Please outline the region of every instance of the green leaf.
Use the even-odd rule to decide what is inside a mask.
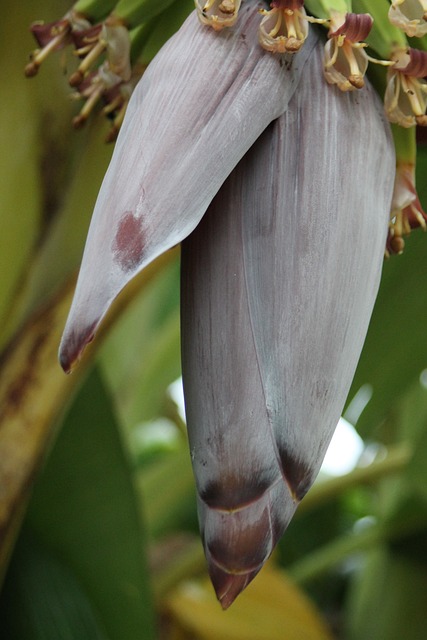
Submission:
[[[49,78],[44,72],[37,81],[32,81],[24,77],[24,66],[30,50],[34,48],[35,43],[29,33],[29,26],[38,16],[38,11],[48,18],[53,2],[47,0],[37,3],[37,14],[32,3],[21,4],[18,12],[12,3],[3,3],[0,30],[0,47],[3,68],[8,71],[2,86],[0,108],[2,154],[0,158],[0,198],[1,220],[0,249],[0,316],[2,320],[2,329],[16,290],[20,287],[26,263],[40,237],[47,218],[51,213],[62,177],[63,159],[67,145],[68,137],[63,126],[70,115],[70,104],[66,97],[65,83],[56,60],[55,64],[57,73]],[[49,60],[45,71],[49,71]]]
[[[382,547],[369,554],[364,570],[350,592],[348,603],[348,632],[345,637],[349,640],[364,640],[368,639],[383,640],[424,640],[427,626],[427,612],[425,604],[425,596],[427,588],[427,565],[400,556]]]
[[[0,602],[0,625],[3,640],[107,640],[99,626],[96,614],[93,610],[87,596],[71,571],[47,550],[40,545],[28,533],[20,538],[8,574]]]
[[[95,371],[87,380],[69,413],[44,471],[37,484],[29,510],[28,522],[40,539],[71,567],[99,614],[110,640],[140,640],[142,632],[147,640],[153,637],[153,618],[149,580],[144,552],[144,538],[129,466],[123,451],[110,400],[99,375]]]
[[[364,384],[372,385],[373,395],[359,419],[357,427],[362,435],[379,436],[372,432],[387,416],[391,408],[399,402],[408,389],[412,387],[422,371],[427,365],[427,342],[425,338],[424,318],[427,317],[427,298],[424,284],[427,278],[427,236],[420,230],[414,230],[406,242],[406,247],[403,255],[391,257],[384,265],[381,285],[365,344],[349,396],[350,400]],[[427,148],[418,151],[417,166],[417,183],[419,195],[425,210],[427,206]]]
[[[184,583],[166,599],[166,607],[172,617],[177,637],[197,638],[201,640],[258,640],[262,639],[275,640],[331,640],[332,637],[326,625],[314,606],[301,590],[290,581],[286,576],[270,566],[266,566],[253,582],[247,588],[228,611],[221,611],[210,584],[193,582]],[[187,632],[184,636],[178,635],[178,630]]]
[[[141,422],[150,420],[164,414],[165,390],[180,374],[179,287],[179,259],[174,259],[173,263],[164,269],[149,286],[144,289],[113,329],[100,354],[100,362],[107,381],[113,393],[123,424],[130,428]]]

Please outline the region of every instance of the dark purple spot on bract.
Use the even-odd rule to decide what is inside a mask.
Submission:
[[[138,267],[142,259],[144,248],[144,236],[142,228],[142,220],[134,216],[131,210],[123,213],[116,232],[112,247],[114,259],[121,267],[125,271],[133,271]]]

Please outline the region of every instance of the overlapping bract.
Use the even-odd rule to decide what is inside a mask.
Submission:
[[[242,2],[237,27],[217,33],[198,24],[195,12],[156,57],[133,94],[119,138],[95,208],[74,300],[61,345],[61,365],[68,371],[92,336],[113,299],[145,265],[190,234],[183,247],[183,366],[191,452],[199,495],[200,523],[211,576],[220,601],[225,608],[260,570],[317,474],[343,406],[364,339],[379,281],[391,199],[395,159],[381,105],[369,85],[354,94],[344,94],[322,81],[322,47],[312,33],[296,56],[271,55],[257,46],[258,1]],[[224,185],[226,179],[240,160],[239,166]]]
[[[191,454],[199,496],[199,519],[212,580],[222,605],[226,608],[258,572],[287,526],[298,503],[314,481],[345,402],[366,333],[380,279],[394,175],[393,146],[379,100],[369,85],[356,94],[344,94],[323,82],[321,44],[306,66],[304,77],[286,112],[264,132],[222,187],[199,226],[182,245],[182,299],[183,375]]]
[[[236,29],[216,33],[200,25],[194,12],[175,36],[171,38],[151,64],[133,93],[111,163],[101,188],[93,215],[75,296],[61,345],[60,356],[63,367],[68,371],[92,336],[112,301],[126,284],[145,266],[160,254],[180,241],[194,229],[226,177],[270,122],[284,112],[299,82],[306,61],[314,45],[314,36],[297,57],[271,56],[259,47],[256,36],[258,25],[257,2],[246,2],[240,12]]]

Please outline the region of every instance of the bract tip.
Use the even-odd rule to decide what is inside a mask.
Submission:
[[[86,346],[94,339],[95,329],[98,323],[95,322],[81,331],[74,331],[70,333],[65,332],[60,345],[58,357],[61,366],[65,373],[69,374],[75,369],[81,357]]]
[[[210,557],[209,562],[209,574],[217,597],[223,610],[227,610],[239,595],[255,577],[258,573],[261,567],[246,573],[229,573],[220,567]]]

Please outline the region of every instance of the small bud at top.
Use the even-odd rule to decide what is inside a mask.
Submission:
[[[388,15],[391,23],[405,32],[410,37],[421,37],[427,34],[427,0],[393,0]]]

